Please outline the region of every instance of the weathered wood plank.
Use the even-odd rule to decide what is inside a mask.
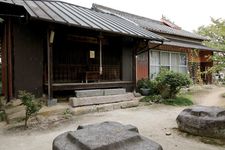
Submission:
[[[132,87],[134,83],[132,82],[134,81],[117,81],[113,82],[106,82],[90,83],[54,83],[52,84],[53,88],[53,91],[57,91],[72,90],[76,90],[81,89],[79,90],[86,89],[92,89],[109,88],[123,88]],[[46,90],[48,84],[46,82],[45,86]]]

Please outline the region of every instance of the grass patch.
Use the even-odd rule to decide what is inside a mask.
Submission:
[[[187,97],[181,96],[179,96],[173,99],[166,99],[162,101],[163,104],[177,106],[188,106],[193,105],[193,102]]]
[[[149,96],[146,96],[139,101],[142,102],[150,102],[157,103],[161,103],[163,99],[162,98],[160,95],[153,95]]]
[[[163,99],[161,95],[156,95],[146,96],[139,101],[142,102],[147,102],[158,103],[162,103],[167,105],[180,106],[188,106],[193,105],[193,103],[191,99],[192,99],[191,96],[192,95],[186,94],[179,94],[176,98],[172,99]]]

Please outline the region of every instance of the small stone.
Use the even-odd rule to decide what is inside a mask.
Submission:
[[[166,134],[166,136],[170,136],[171,134],[172,133],[168,131],[164,134]]]

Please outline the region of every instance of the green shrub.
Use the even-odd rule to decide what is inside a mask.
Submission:
[[[137,85],[137,89],[140,90],[142,88],[148,88],[148,87],[147,83],[148,79],[140,79],[142,80],[138,80]]]
[[[157,82],[154,80],[144,79],[142,79],[138,81],[137,84],[137,91],[140,92],[141,92],[142,87],[143,88],[146,89],[150,89],[150,91],[149,95],[154,95],[158,94],[157,86]]]
[[[24,104],[25,108],[25,127],[27,128],[28,126],[27,121],[28,123],[28,119],[34,115],[36,115],[39,110],[40,110],[42,106],[41,101],[35,100],[35,96],[32,94],[28,92],[24,91],[19,91],[19,98],[21,99],[22,103],[23,106]]]
[[[179,92],[181,88],[185,86],[189,86],[191,84],[191,80],[187,75],[166,70],[162,70],[158,75],[155,80],[157,81],[157,89],[160,95],[165,99],[172,99],[176,97],[176,96]]]
[[[70,109],[68,108],[66,108],[63,113],[63,117],[66,119],[68,119],[72,117],[72,113]]]

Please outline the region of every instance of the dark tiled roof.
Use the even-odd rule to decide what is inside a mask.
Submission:
[[[97,12],[91,9],[90,9],[75,5],[60,1],[55,1],[35,0],[0,0],[0,3],[7,3],[24,7],[31,17],[35,19],[49,21],[58,23],[71,25],[79,27],[91,29],[108,32],[116,33],[124,35],[127,35],[135,37],[139,37],[161,41],[165,39],[163,37],[151,32],[147,32],[142,28],[128,21],[115,16],[100,12]]]
[[[97,11],[103,12],[120,16],[123,18],[129,19],[131,21],[136,24],[137,24],[142,27],[146,29],[151,31],[156,32],[167,34],[180,36],[197,39],[202,40],[206,40],[208,39],[204,37],[184,30],[175,29],[168,26],[159,21],[158,21],[132,14],[121,11],[107,7],[95,4],[93,4],[91,8]]]
[[[177,40],[172,40],[169,42],[164,42],[164,45],[176,46],[181,47],[196,49],[201,50],[215,51],[219,51],[218,50],[211,48],[205,46],[200,43],[189,42],[185,41]]]

